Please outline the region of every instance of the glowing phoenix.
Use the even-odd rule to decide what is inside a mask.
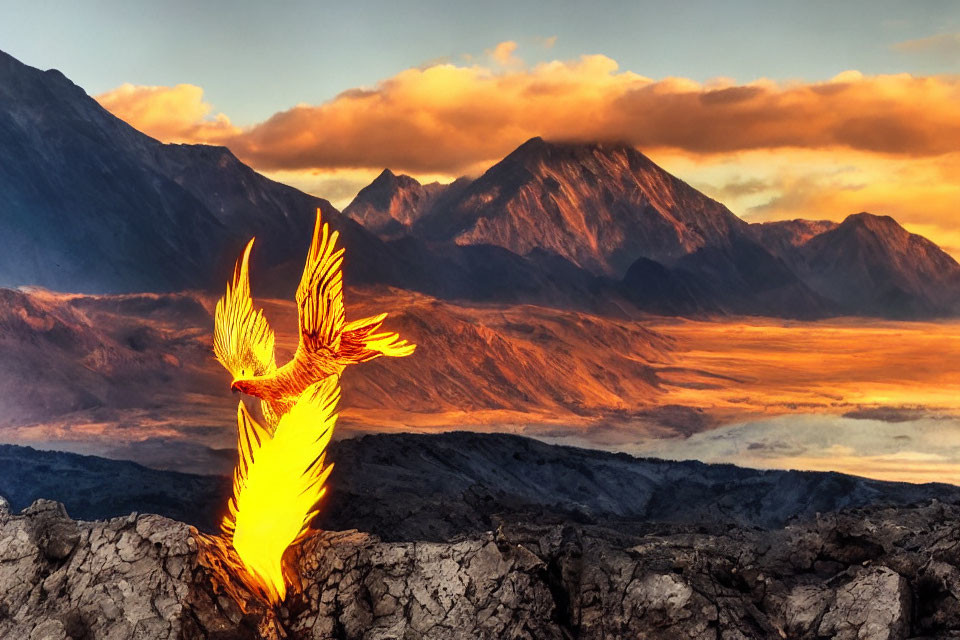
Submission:
[[[387,314],[345,323],[341,269],[344,250],[336,248],[337,232],[331,233],[318,210],[312,240],[296,295],[299,318],[299,343],[293,358],[281,367],[276,367],[273,332],[260,309],[254,309],[249,282],[249,260],[254,240],[249,241],[215,310],[214,353],[233,377],[231,388],[259,398],[266,424],[262,425],[252,418],[242,399],[238,407],[238,439],[239,461],[234,474],[234,493],[222,524],[223,538],[205,538],[230,570],[262,601],[276,606],[284,600],[288,586],[296,581],[295,567],[286,565],[283,554],[307,535],[332,465],[324,466],[325,450],[333,432],[340,392],[339,377],[346,366],[382,356],[407,356],[416,348],[393,332],[377,332]],[[223,584],[243,605],[233,582],[227,577]]]
[[[328,376],[341,374],[347,365],[363,362],[382,356],[402,357],[412,354],[416,347],[392,332],[377,332],[387,313],[346,323],[343,299],[342,271],[343,249],[336,250],[337,232],[330,233],[327,223],[321,223],[321,213],[318,208],[313,236],[296,296],[299,318],[299,343],[293,359],[278,368],[275,361],[273,332],[260,309],[254,309],[249,282],[249,259],[254,240],[250,240],[236,266],[232,283],[228,283],[225,294],[217,303],[215,314],[214,352],[217,358],[233,377],[232,389],[260,398],[264,416],[271,430],[282,416],[311,384]]]
[[[288,412],[280,417],[273,436],[252,418],[241,400],[238,407],[238,446],[240,459],[234,473],[234,494],[229,504],[229,514],[224,518],[222,529],[243,563],[247,585],[265,601],[275,605],[283,601],[288,585],[296,580],[295,568],[284,564],[284,552],[308,533],[311,520],[317,514],[316,505],[326,490],[323,485],[333,466],[324,464],[326,447],[332,435],[337,416],[334,412],[340,395],[337,376],[331,376],[306,389]]]

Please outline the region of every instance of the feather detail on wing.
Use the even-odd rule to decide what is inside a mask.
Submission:
[[[236,264],[232,282],[227,284],[225,295],[217,302],[215,313],[214,352],[217,359],[235,378],[241,375],[249,376],[266,374],[276,369],[274,350],[274,334],[261,310],[254,308],[250,292],[249,273],[249,259],[254,240],[252,238],[245,248],[242,258]]]
[[[346,363],[353,363],[364,362],[380,356],[401,357],[407,356],[413,353],[417,346],[401,338],[394,332],[376,332],[388,314],[384,313],[377,316],[362,319],[351,322],[344,327],[340,348],[339,360]]]
[[[313,353],[324,350],[329,351],[331,356],[338,350],[344,323],[343,287],[341,271],[344,249],[334,250],[339,233],[335,231],[331,233],[328,224],[321,222],[321,213],[318,208],[313,236],[301,280],[296,293],[296,299],[299,315],[300,340],[297,354],[304,352]]]
[[[340,395],[338,376],[331,376],[308,387],[288,413],[281,416],[273,437],[251,417],[242,401],[238,407],[238,438],[239,462],[234,473],[234,494],[229,503],[229,512],[223,520],[222,528],[250,575],[248,583],[270,602],[279,604],[285,596],[291,568],[284,565],[284,551],[305,536],[317,511],[317,503],[326,491],[324,483],[334,465],[324,465],[326,448],[332,435],[337,417],[335,411]]]

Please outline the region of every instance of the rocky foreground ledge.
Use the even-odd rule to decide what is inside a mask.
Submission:
[[[863,509],[820,516],[773,531],[737,528],[707,533],[686,527],[652,525],[646,535],[626,535],[595,526],[503,524],[497,531],[448,542],[387,542],[360,532],[324,532],[308,540],[299,553],[305,588],[289,598],[273,624],[255,606],[245,614],[217,585],[199,558],[195,529],[156,515],[133,515],[104,522],[73,522],[59,503],[39,500],[16,516],[0,500],[0,637],[28,640],[162,638],[252,638],[284,634],[292,638],[646,638],[836,638],[841,639],[960,638],[960,507],[934,502],[915,507]]]

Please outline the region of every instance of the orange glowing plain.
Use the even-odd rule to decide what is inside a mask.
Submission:
[[[730,321],[705,322],[678,320],[655,321],[647,326],[676,339],[674,362],[658,371],[664,385],[658,403],[698,406],[716,416],[721,424],[753,416],[793,413],[841,413],[864,408],[907,407],[954,415],[960,414],[960,326],[955,322],[894,322],[855,318],[813,322],[796,322],[753,318]]]

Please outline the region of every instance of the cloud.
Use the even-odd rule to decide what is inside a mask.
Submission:
[[[124,85],[97,98],[105,107],[144,132],[165,141],[224,144],[256,169],[344,205],[366,177],[387,167],[417,176],[451,177],[481,172],[532,136],[569,140],[619,140],[635,145],[667,169],[751,219],[764,220],[803,217],[840,219],[860,209],[890,215],[954,252],[960,252],[960,232],[956,227],[956,203],[960,201],[960,118],[960,76],[873,75],[848,70],[827,81],[780,83],[763,79],[744,84],[720,77],[703,84],[686,78],[653,79],[619,68],[615,60],[599,54],[526,66],[516,58],[517,44],[506,40],[487,52],[489,64],[436,61],[403,71],[373,86],[350,89],[319,105],[299,104],[250,127],[236,128],[225,114],[215,114],[197,86],[151,87]]]
[[[725,201],[732,198],[738,198],[755,194],[773,191],[777,186],[767,181],[756,178],[743,178],[739,175],[720,185],[713,185],[706,183],[700,183],[693,185],[700,190],[710,193],[721,201]]]
[[[682,78],[651,79],[618,68],[617,62],[603,55],[588,55],[572,61],[550,61],[527,68],[444,65],[407,69],[371,88],[350,90],[321,105],[298,105],[238,132],[223,115],[212,121],[199,88],[186,85],[170,88],[124,86],[99,98],[107,108],[154,135],[224,143],[255,166],[266,169],[377,168],[387,166],[406,171],[458,173],[494,161],[534,135],[557,139],[622,140],[646,150],[666,149],[701,155],[760,149],[850,149],[905,156],[935,156],[960,148],[960,79],[947,77],[916,77],[908,74],[869,76],[849,71],[827,82],[782,84],[764,80],[742,85],[719,80],[706,85]],[[491,56],[503,64],[514,61],[515,43],[505,41],[492,50]]]
[[[927,54],[953,61],[960,57],[960,33],[943,33],[905,41],[892,45],[892,49],[905,53],[918,54]]]
[[[680,152],[660,151],[651,154],[652,159],[669,171],[683,178],[708,195],[717,199],[750,221],[759,221],[803,218],[841,220],[853,212],[865,211],[893,216],[910,231],[926,236],[955,256],[960,256],[960,231],[956,219],[957,204],[960,200],[960,152],[922,157],[882,154],[852,150],[773,149],[704,156],[696,156]]]
[[[514,41],[505,41],[499,43],[491,50],[486,51],[491,58],[501,66],[514,66],[522,64],[522,60],[515,56],[514,53],[519,45]]]
[[[165,142],[215,142],[240,133],[240,129],[233,126],[227,116],[221,113],[211,118],[212,106],[203,101],[203,88],[194,85],[180,84],[173,87],[124,85],[96,97],[102,106],[117,116],[145,133]]]
[[[552,49],[555,45],[557,40],[557,36],[555,34],[554,36],[538,38],[535,41],[539,44],[545,49]]]
[[[960,147],[960,81],[937,78],[918,78],[907,75],[866,77],[847,73],[830,82],[782,87],[768,82],[708,89],[690,80],[673,78],[657,81],[617,70],[616,62],[603,56],[586,56],[575,62],[547,62],[528,70],[494,72],[487,68],[443,65],[403,72],[368,91],[346,93],[323,105],[298,107],[278,114],[247,131],[233,142],[241,155],[260,165],[275,168],[390,166],[403,170],[460,172],[503,156],[524,140],[535,135],[558,139],[623,140],[646,150],[669,149],[695,154],[712,154],[743,150],[781,148],[853,149],[890,154],[922,156],[944,154]]]

